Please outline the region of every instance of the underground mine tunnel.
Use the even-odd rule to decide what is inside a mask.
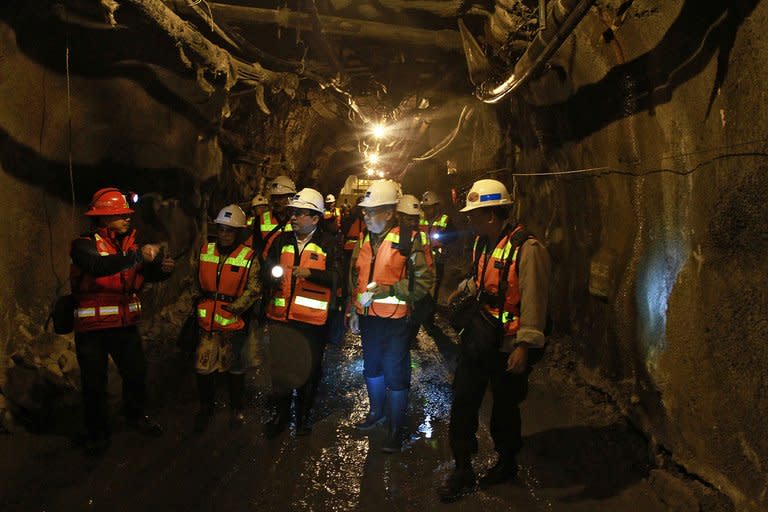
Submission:
[[[0,228],[0,510],[264,510],[319,511],[432,509],[550,511],[762,511],[768,509],[768,258],[768,109],[768,1],[748,0],[6,0],[0,7],[0,197],[6,222]],[[493,376],[479,411],[476,437],[460,437],[462,384],[467,372]],[[470,363],[466,348],[479,339],[490,339],[493,362],[526,353],[520,372]],[[497,291],[462,294],[477,314],[461,316],[453,290],[481,280],[480,261],[496,277]],[[499,417],[512,415],[521,399],[522,446],[503,446]],[[509,237],[492,253],[473,243],[519,224],[535,239]],[[368,338],[385,351],[405,347],[379,378]],[[533,247],[550,268],[540,281],[523,269]],[[443,487],[469,463],[473,473],[449,497]],[[361,260],[396,284],[359,276]],[[494,310],[487,338],[467,335]],[[430,304],[435,317],[418,317],[417,294]],[[408,215],[415,219],[410,248],[403,242]],[[277,395],[278,380],[298,395]],[[500,306],[500,294],[523,296]],[[204,368],[204,349],[218,359]],[[524,341],[531,333],[545,348]],[[289,274],[271,277],[272,265]]]

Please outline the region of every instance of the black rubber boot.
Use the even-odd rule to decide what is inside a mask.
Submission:
[[[386,396],[386,389],[383,375],[378,377],[370,378],[365,378],[369,402],[369,412],[365,420],[355,425],[356,430],[363,432],[367,432],[384,423],[386,419],[384,412],[384,404]]]
[[[200,433],[206,430],[210,424],[213,417],[215,408],[216,373],[205,375],[197,374],[197,386],[200,405],[200,409],[195,418],[194,431]]]
[[[381,449],[385,453],[396,453],[401,452],[404,435],[404,431],[407,408],[407,404],[409,389],[403,389],[405,390],[389,391],[389,410],[390,414],[389,429],[387,437],[384,442]]]
[[[518,468],[516,459],[513,454],[499,454],[496,464],[490,468],[478,482],[481,488],[486,488],[514,480],[517,476]]]
[[[461,455],[456,461],[456,465],[453,472],[438,490],[438,494],[441,501],[445,503],[449,503],[457,501],[470,494],[476,489],[476,476],[472,468],[470,454],[468,452]]]
[[[228,373],[228,381],[230,404],[230,428],[239,428],[245,423],[244,406],[245,374],[236,374]]]

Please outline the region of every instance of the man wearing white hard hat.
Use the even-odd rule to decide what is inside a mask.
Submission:
[[[269,202],[265,196],[261,194],[257,194],[252,198],[251,203],[251,214],[247,220],[247,226],[252,227],[256,219],[261,219],[262,214],[269,209]]]
[[[341,227],[341,210],[335,206],[336,204],[336,199],[334,195],[329,193],[325,198],[324,225],[327,231],[334,234],[338,233]]]
[[[396,224],[396,207],[400,198],[399,186],[391,180],[377,180],[370,185],[361,204],[367,231],[354,248],[350,268],[350,290],[352,306],[349,321],[352,332],[361,332],[364,364],[364,374],[369,400],[369,412],[366,418],[355,426],[359,431],[366,432],[372,430],[389,418],[389,433],[381,449],[386,453],[400,452],[402,446],[411,371],[409,346],[410,342],[407,319],[411,305],[428,294],[433,283],[433,275],[429,263],[431,257],[429,249],[417,234],[407,237]],[[389,409],[385,415],[384,405],[387,392]]]
[[[265,281],[269,287],[266,315],[269,320],[272,393],[270,400],[273,414],[266,426],[266,437],[274,438],[284,431],[289,423],[293,390],[296,390],[295,414],[296,435],[308,435],[311,430],[311,411],[321,376],[321,365],[324,349],[329,311],[333,310],[340,278],[338,256],[338,244],[333,236],[319,228],[324,211],[323,196],[316,190],[306,187],[296,194],[289,203],[287,212],[293,231],[280,234],[272,244],[265,263]]]
[[[195,430],[201,432],[209,426],[215,410],[216,382],[220,376],[226,375],[230,401],[230,420],[232,428],[244,423],[244,373],[246,369],[245,350],[248,328],[247,322],[249,317],[246,313],[261,297],[260,266],[254,250],[243,243],[247,234],[246,215],[239,206],[232,204],[221,209],[214,222],[217,228],[217,240],[203,245],[200,250],[198,273],[200,299],[197,305],[197,315],[200,337],[196,352],[195,366],[200,404],[200,409],[195,421]]]
[[[397,214],[401,230],[408,229],[414,232],[418,232],[425,246],[430,246],[426,233],[420,231],[421,208],[419,200],[413,195],[407,194],[402,196],[397,206]],[[434,303],[431,295],[428,294],[414,304],[408,321],[409,327],[409,336],[411,346],[416,346],[416,338],[420,327],[434,311]],[[434,272],[434,259],[432,262],[432,269]]]
[[[449,428],[449,439],[456,467],[439,491],[440,498],[446,502],[455,501],[475,489],[475,476],[471,463],[471,455],[477,448],[478,415],[486,389],[490,381],[493,403],[489,429],[499,458],[478,482],[483,488],[513,480],[517,473],[516,456],[522,446],[520,404],[527,396],[529,374],[533,365],[540,357],[546,340],[545,331],[548,292],[550,273],[550,260],[546,248],[521,225],[509,220],[511,198],[505,186],[498,180],[484,179],[475,182],[467,195],[466,205],[461,211],[467,213],[469,225],[477,234],[473,250],[473,265],[470,276],[460,285],[458,293],[475,298],[474,308],[466,309],[459,356],[453,384],[454,393]]]
[[[456,234],[453,223],[447,214],[442,211],[440,197],[435,191],[429,190],[423,194],[421,202],[422,215],[420,222],[421,229],[425,232],[429,239],[434,261],[435,273],[435,286],[432,294],[435,306],[438,302],[438,298],[444,272],[446,255],[446,246],[455,240]],[[427,327],[432,327],[434,323],[434,308],[425,323]]]
[[[259,220],[258,231],[254,233],[254,248],[256,248],[262,258],[268,253],[270,245],[277,236],[284,231],[290,231],[291,228],[287,214],[289,201],[296,193],[296,187],[294,182],[287,176],[280,175],[273,179],[267,186],[267,192],[269,196],[269,202],[270,210],[263,212]]]

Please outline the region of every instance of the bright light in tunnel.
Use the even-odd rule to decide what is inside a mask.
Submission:
[[[369,176],[374,176],[374,175],[376,171],[374,169],[370,168],[369,167],[366,171],[366,174]]]
[[[383,171],[379,171],[378,170],[377,175],[379,178],[383,178],[384,177],[384,173]]]
[[[370,153],[372,154],[368,155],[368,159],[369,163],[374,164],[374,165],[378,163],[380,159],[379,154],[377,153]]]
[[[386,136],[387,130],[386,126],[382,123],[378,123],[373,126],[372,131],[373,138],[380,139]]]

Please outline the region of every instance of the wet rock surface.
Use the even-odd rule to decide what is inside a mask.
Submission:
[[[412,353],[413,376],[409,410],[409,438],[401,454],[387,455],[379,452],[385,433],[383,428],[367,436],[356,433],[353,426],[367,411],[359,338],[349,335],[342,346],[328,346],[324,362],[324,375],[314,413],[315,426],[309,437],[296,437],[294,426],[272,441],[264,438],[266,379],[258,370],[248,376],[250,401],[247,424],[232,431],[225,399],[219,406],[213,424],[204,434],[194,434],[192,428],[196,408],[194,376],[185,361],[168,360],[152,364],[153,412],[167,429],[164,438],[147,439],[128,429],[116,415],[111,448],[100,458],[85,457],[72,439],[80,429],[77,407],[58,411],[53,428],[43,434],[22,433],[0,437],[0,511],[43,510],[407,510],[437,507],[466,510],[659,511],[669,509],[648,482],[661,481],[657,469],[654,479],[645,440],[633,430],[599,392],[576,385],[557,350],[533,372],[530,396],[523,408],[525,446],[519,458],[520,481],[475,493],[457,504],[441,505],[435,491],[453,467],[447,440],[451,373],[456,357],[455,339],[437,332],[435,337],[422,331]],[[495,462],[486,420],[479,430],[480,450],[473,462],[480,473]],[[669,491],[670,479],[660,489]],[[226,398],[222,384],[219,397]]]

